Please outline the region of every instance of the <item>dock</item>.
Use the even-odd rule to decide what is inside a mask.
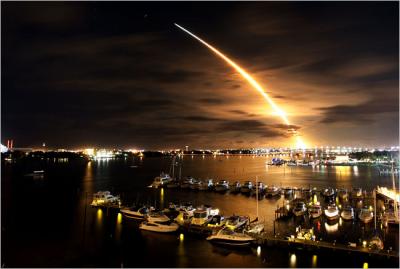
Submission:
[[[258,245],[271,246],[275,246],[288,248],[302,249],[312,251],[341,251],[349,253],[349,254],[354,253],[362,254],[370,256],[377,256],[382,257],[399,259],[399,252],[392,250],[383,250],[373,249],[369,247],[365,246],[352,246],[348,245],[340,244],[333,242],[317,241],[294,238],[286,238],[279,236],[269,235],[264,233],[260,235],[253,235],[257,240]]]

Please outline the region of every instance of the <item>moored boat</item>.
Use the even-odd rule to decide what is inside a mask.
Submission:
[[[347,206],[345,207],[344,207],[341,213],[341,216],[343,220],[353,220],[354,218],[354,210],[351,206]]]
[[[115,196],[111,195],[109,191],[100,191],[94,194],[93,195],[93,200],[91,204],[93,206],[100,206],[109,204],[113,204],[120,203],[120,199],[119,196]]]
[[[339,212],[338,207],[334,204],[329,204],[325,210],[324,209],[324,214],[328,220],[334,220],[339,218]]]
[[[171,233],[176,231],[179,229],[179,225],[177,223],[171,222],[167,222],[161,223],[157,222],[145,221],[139,225],[139,229],[149,231],[163,233]]]
[[[169,174],[161,173],[160,176],[154,178],[154,180],[152,184],[147,187],[156,188],[160,187],[165,186],[169,183],[173,181],[173,178],[170,177]]]
[[[280,195],[280,190],[281,192],[280,188],[279,188],[275,186],[269,186],[265,189],[265,193],[266,197],[271,197],[275,196]]]
[[[329,187],[330,188],[326,188],[321,191],[321,195],[326,199],[331,199],[333,198],[335,194],[335,190],[333,188]]]
[[[249,235],[242,233],[235,232],[229,229],[224,228],[224,229],[219,230],[217,233],[212,235],[208,237],[207,238],[208,241],[213,243],[230,246],[250,246],[252,242],[254,242],[256,239]]]
[[[244,194],[248,194],[252,191],[253,187],[253,185],[251,181],[245,181],[243,185],[241,187],[240,192]]]
[[[293,214],[298,217],[301,216],[303,216],[307,211],[306,207],[304,202],[300,201],[298,203],[297,201],[292,211]]]
[[[359,213],[358,216],[358,217],[362,222],[366,224],[367,223],[371,222],[373,218],[373,216],[374,216],[372,211],[371,211],[367,208],[362,208]]]
[[[316,204],[314,205],[312,205],[308,210],[310,218],[319,218],[322,214],[322,209],[320,205]]]
[[[228,228],[232,230],[235,230],[241,228],[245,225],[249,223],[249,218],[245,216],[240,216],[234,215],[229,217],[228,217],[226,222],[225,225]]]
[[[337,191],[337,195],[340,200],[342,200],[342,201],[347,199],[348,197],[348,191],[345,189],[340,189]]]
[[[215,191],[218,192],[225,192],[229,190],[229,182],[225,180],[220,180],[215,186]]]
[[[234,193],[235,194],[240,192],[241,186],[240,182],[239,181],[235,181],[234,183],[229,186],[230,190],[230,193]]]
[[[141,220],[145,219],[145,218],[150,211],[150,210],[148,207],[144,206],[141,207],[137,207],[133,206],[135,207],[121,209],[120,211],[124,217]]]

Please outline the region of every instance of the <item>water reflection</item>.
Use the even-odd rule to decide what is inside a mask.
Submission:
[[[261,246],[258,246],[257,249],[257,256],[260,257],[261,253]]]
[[[297,257],[296,259],[296,254],[291,254],[290,259],[290,266],[291,268],[295,268],[296,266],[296,261]]]
[[[160,206],[162,210],[164,207],[164,188],[161,188],[160,191]]]
[[[312,267],[315,268],[317,267],[317,255],[313,255],[312,260]]]
[[[325,229],[328,234],[330,233],[334,233],[338,231],[338,223],[332,224],[327,223],[329,222],[325,222]]]

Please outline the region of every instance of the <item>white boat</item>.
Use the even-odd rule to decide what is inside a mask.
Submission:
[[[351,194],[353,198],[362,198],[362,188],[353,188],[352,192]]]
[[[158,212],[154,211],[151,211],[147,214],[146,219],[148,222],[152,222],[165,223],[170,221],[170,218],[163,213],[162,211]]]
[[[225,228],[220,230],[215,234],[208,237],[207,238],[208,241],[217,244],[232,246],[248,246],[253,242],[256,240],[256,239],[249,235],[242,233],[238,233],[233,231]]]
[[[171,222],[167,223],[163,223],[146,221],[142,223],[141,223],[139,227],[139,229],[145,230],[148,231],[164,233],[169,233],[177,231],[179,229],[179,225],[177,223]]]
[[[341,213],[341,216],[343,220],[353,220],[354,218],[354,210],[351,206],[347,206],[345,207],[344,207]]]
[[[191,190],[199,190],[200,184],[201,186],[201,181],[199,180],[193,179],[193,180],[189,187]]]
[[[386,228],[389,225],[393,224],[394,225],[399,225],[400,214],[399,213],[397,219],[394,210],[387,210],[389,211],[385,211],[382,216],[382,223]]]
[[[149,213],[150,209],[144,206],[143,207],[137,208],[134,207],[125,209],[121,209],[120,211],[123,215],[125,217],[130,218],[144,220],[148,213]]]
[[[173,177],[172,179],[168,174],[162,173],[161,172],[160,176],[154,178],[154,180],[152,184],[147,187],[153,188],[157,188],[160,187],[165,186],[169,183],[173,181]]]
[[[253,187],[253,183],[250,181],[245,181],[245,182],[241,187],[240,192],[246,194],[250,193],[252,191]]]
[[[313,205],[308,209],[310,218],[317,218],[321,216],[322,214],[322,209],[320,205],[316,204],[314,205]]]
[[[230,185],[230,192],[233,193],[239,193],[241,188],[241,185],[239,181],[235,181],[234,183]]]
[[[281,189],[275,186],[268,186],[265,191],[265,195],[268,197],[272,197],[280,194]]]
[[[214,216],[209,216],[209,217],[205,224],[209,227],[217,228],[219,227],[223,227],[225,225],[226,221],[226,220],[223,216],[219,215],[212,215]]]
[[[193,213],[193,217],[191,220],[191,225],[196,225],[201,226],[205,224],[207,222],[209,215],[208,211],[205,209],[196,209]]]
[[[226,222],[225,225],[228,228],[233,231],[249,223],[249,218],[244,216],[238,216],[235,215],[228,217]]]
[[[262,182],[257,182],[257,184],[253,189],[253,195],[256,195],[257,190],[258,192],[258,198],[262,198],[264,194],[265,186]]]
[[[304,202],[297,202],[295,206],[292,211],[295,216],[303,216],[307,211],[306,207]]]
[[[336,205],[332,204],[334,205],[328,205],[326,209],[325,208],[324,213],[328,220],[334,220],[338,218],[339,218],[339,211]]]
[[[181,188],[184,189],[190,188],[191,184],[193,184],[194,180],[194,178],[190,177],[188,177],[184,179],[181,185]]]
[[[329,199],[333,198],[335,194],[335,190],[334,189],[329,187],[330,188],[326,188],[321,191],[321,195],[325,197],[325,199]]]
[[[204,191],[209,190],[212,188],[213,184],[212,179],[208,179],[200,181],[198,186],[198,190]]]
[[[342,200],[342,201],[347,199],[348,197],[348,191],[345,189],[340,189],[337,191],[337,195],[340,200]]]
[[[115,196],[111,195],[109,191],[99,191],[93,195],[93,200],[91,204],[93,206],[99,206],[107,204],[119,203],[120,201],[120,200],[119,196]]]
[[[283,189],[284,193],[284,196],[287,197],[291,196],[294,192],[292,188],[291,187],[287,187]]]
[[[374,216],[372,211],[371,211],[367,208],[362,208],[359,213],[358,216],[359,219],[364,223],[370,223],[368,222],[372,221],[373,217]]]
[[[215,186],[215,191],[220,192],[224,192],[229,190],[229,182],[225,180],[220,180]]]

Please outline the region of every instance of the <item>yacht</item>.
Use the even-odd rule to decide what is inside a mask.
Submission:
[[[99,191],[93,195],[93,200],[91,204],[93,206],[100,206],[106,204],[119,203],[120,201],[120,200],[119,196],[115,196],[111,195],[109,191]]]
[[[329,199],[333,198],[335,194],[335,190],[334,189],[329,187],[330,188],[326,188],[322,190],[321,195],[325,197],[325,199]]]
[[[245,194],[249,194],[253,188],[253,185],[251,181],[245,181],[245,183],[241,186],[240,191],[240,192]]]
[[[345,207],[344,207],[341,213],[341,216],[343,220],[353,220],[354,218],[354,210],[351,206],[347,206]]]
[[[165,186],[169,183],[173,181],[173,178],[170,177],[169,174],[161,173],[160,176],[154,178],[154,180],[152,184],[148,186],[151,188],[156,188],[160,187]]]
[[[295,206],[292,211],[295,216],[303,216],[307,211],[306,206],[304,202],[297,202]]]
[[[234,182],[234,183],[230,185],[230,191],[231,193],[235,193],[235,194],[240,192],[241,186],[241,185],[239,181],[238,181]]]
[[[334,204],[330,204],[332,205],[328,205],[324,212],[325,215],[328,220],[334,220],[338,218],[339,218],[339,211],[336,205]]]
[[[191,184],[193,184],[194,180],[194,178],[190,177],[186,177],[183,181],[181,185],[182,190],[183,189],[187,189],[190,188]]]
[[[225,180],[220,180],[215,186],[215,191],[220,192],[224,192],[228,190],[229,190],[229,182]]]
[[[291,187],[287,187],[283,189],[284,193],[285,198],[286,197],[289,197],[293,195],[294,192],[292,188]]]
[[[145,218],[148,222],[154,222],[163,223],[171,221],[169,220],[171,219],[167,216],[161,211],[157,212],[158,211],[150,211]]]
[[[205,209],[197,209],[193,212],[193,216],[191,220],[191,225],[196,225],[201,226],[205,224],[207,222],[209,215],[208,211]]]
[[[307,198],[311,197],[312,193],[312,189],[308,188],[301,188],[301,195],[303,198]]]
[[[373,217],[373,212],[371,211],[367,208],[362,208],[359,213],[358,216],[359,219],[364,223],[370,223],[368,222],[372,221]]]
[[[275,186],[269,186],[265,189],[265,193],[266,197],[271,197],[276,196],[280,194],[280,188],[279,188]]]
[[[195,209],[193,208],[187,208],[181,207],[179,210],[178,216],[174,219],[178,224],[183,225],[191,222],[192,219],[194,214]]]
[[[148,231],[164,233],[169,233],[177,231],[179,229],[179,225],[177,223],[171,222],[164,222],[162,223],[158,222],[144,221],[144,222],[140,224],[139,229],[145,230]]]
[[[208,237],[207,238],[208,241],[214,243],[223,245],[234,246],[248,246],[253,242],[256,240],[256,239],[247,234],[235,232],[229,229],[225,228],[220,230],[215,234]]]
[[[226,221],[226,220],[223,216],[219,215],[212,215],[214,216],[210,216],[206,222],[206,225],[209,227],[215,227],[213,228],[223,227],[225,225]]]
[[[399,224],[400,215],[398,213],[398,217],[396,219],[395,211],[392,209],[384,212],[382,216],[382,224],[386,227],[387,227],[392,224],[398,226]]]
[[[120,210],[124,217],[131,218],[135,219],[144,220],[147,215],[150,211],[151,210],[147,207],[143,206],[143,207],[136,208],[138,207],[134,207],[123,209]]]
[[[226,227],[232,230],[235,230],[240,228],[245,225],[249,223],[249,218],[244,216],[238,216],[234,215],[227,218],[225,225]]]
[[[362,198],[362,188],[353,188],[351,195],[352,195],[352,198]]]
[[[192,184],[190,184],[189,188],[192,190],[199,190],[201,184],[201,180],[199,180],[193,179]]]
[[[253,193],[254,191],[253,195],[256,195],[257,190],[258,192],[258,198],[262,198],[264,194],[265,186],[262,182],[257,182],[256,188],[255,186],[253,189]]]
[[[309,214],[310,218],[319,218],[322,214],[322,209],[320,205],[316,204],[310,207],[308,211],[309,211]]]
[[[337,191],[337,195],[340,200],[342,200],[342,201],[347,199],[348,197],[348,191],[345,189],[340,189]]]

